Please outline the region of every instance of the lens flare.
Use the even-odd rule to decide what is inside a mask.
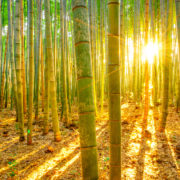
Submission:
[[[153,64],[154,60],[155,57],[158,56],[159,51],[159,47],[158,43],[154,43],[151,41],[146,45],[148,46],[145,46],[142,50],[142,60],[144,63],[147,59],[149,63],[149,64]]]

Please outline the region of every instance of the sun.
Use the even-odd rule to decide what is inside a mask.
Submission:
[[[158,57],[160,52],[162,49],[162,44],[157,41],[154,42],[153,40],[149,39],[149,41],[147,45],[145,47],[144,42],[142,43],[141,50],[140,60],[143,62],[145,62],[147,59],[150,65],[153,64],[155,57]],[[134,59],[134,43],[131,37],[130,39],[129,37],[128,42],[128,57],[126,54],[126,59],[127,61],[125,62],[128,62],[128,60],[133,63]]]
[[[144,61],[148,60],[149,64],[153,64],[154,60],[155,57],[158,56],[159,51],[159,47],[158,43],[155,42],[155,43],[152,41],[150,41],[142,50],[142,61]]]

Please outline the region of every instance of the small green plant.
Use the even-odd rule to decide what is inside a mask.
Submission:
[[[16,168],[15,167],[17,164],[16,160],[12,160],[14,161],[9,161],[8,164],[11,171],[10,174],[9,172],[10,177],[14,177],[16,175],[15,171],[16,173]]]
[[[72,170],[70,173],[70,174],[74,175],[78,172],[76,170]]]
[[[17,123],[16,122],[15,127],[16,131],[20,130],[19,129],[19,124]]]
[[[104,162],[109,161],[110,158],[108,157],[107,157],[103,160],[106,161]]]

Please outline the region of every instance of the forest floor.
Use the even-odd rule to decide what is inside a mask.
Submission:
[[[62,140],[59,142],[53,142],[53,133],[51,129],[47,136],[42,136],[43,115],[34,125],[33,145],[26,146],[26,141],[22,142],[18,142],[17,127],[15,120],[15,112],[5,109],[0,114],[0,180],[12,179],[35,180],[35,179],[50,180],[54,180],[81,179],[81,167],[79,141],[79,135],[77,127],[73,126],[69,129],[65,128],[61,122],[61,128]],[[177,113],[174,107],[169,107],[169,112],[166,131],[163,133],[158,133],[158,126],[160,122],[160,106],[155,108],[155,107],[150,106],[148,119],[145,123],[143,117],[143,109],[132,102],[122,104],[122,179],[127,180],[139,179],[152,180],[156,179],[163,180],[176,180],[180,179],[180,154],[176,150],[176,146],[180,141],[180,114]],[[99,179],[108,179],[109,173],[109,139],[108,116],[107,106],[105,106],[105,110],[103,114],[97,114],[96,127],[98,151],[99,173]],[[78,119],[78,115],[76,110],[72,115],[72,120],[77,121]]]

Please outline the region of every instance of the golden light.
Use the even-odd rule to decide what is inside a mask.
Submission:
[[[165,130],[166,136],[168,140],[168,144],[171,152],[174,163],[175,164],[177,169],[179,170],[180,169],[180,165],[179,164],[176,160],[176,154],[174,150],[173,146],[170,140],[170,136],[168,135],[170,135],[167,130]],[[180,176],[180,172],[178,172],[179,174]]]
[[[33,151],[27,154],[24,154],[22,157],[15,160],[17,164],[18,163],[19,165],[20,162],[33,155],[39,151],[39,150],[44,148],[49,144],[42,144],[44,145],[40,146]],[[12,167],[8,165],[0,169],[0,173],[11,168]]]
[[[149,64],[153,64],[155,56],[158,56],[159,51],[159,47],[158,43],[155,42],[154,44],[153,41],[151,41],[146,45],[148,46],[145,46],[142,50],[142,61],[146,62],[144,61],[148,60]]]
[[[153,64],[154,60],[154,58],[159,56],[159,52],[161,51],[162,47],[161,43],[155,42],[152,41],[154,40],[149,40],[149,43],[145,46],[143,39],[141,39],[142,43],[141,44],[141,50],[140,54],[141,53],[140,57],[139,57],[141,61],[145,62],[147,58],[149,64]],[[126,59],[126,64],[128,67],[128,61],[133,64],[134,58],[134,43],[132,38],[129,38],[127,39],[128,43],[128,49],[126,53],[128,53],[128,57],[126,54],[125,61]]]
[[[56,167],[58,163],[60,163],[63,159],[67,158],[70,154],[75,153],[76,153],[76,155],[62,167],[57,171],[51,179],[53,179],[58,176],[62,174],[62,172],[66,170],[70,166],[79,158],[80,154],[77,149],[79,146],[79,139],[77,138],[72,142],[71,142],[64,147],[56,154],[51,158],[45,161],[44,163],[37,167],[37,169],[30,173],[25,179],[28,180],[40,179],[49,171]],[[102,128],[102,125],[101,128],[98,128],[101,131],[97,133],[97,139],[100,137],[105,130],[105,128]],[[75,152],[77,151],[78,153]],[[96,127],[96,131],[97,129]]]

